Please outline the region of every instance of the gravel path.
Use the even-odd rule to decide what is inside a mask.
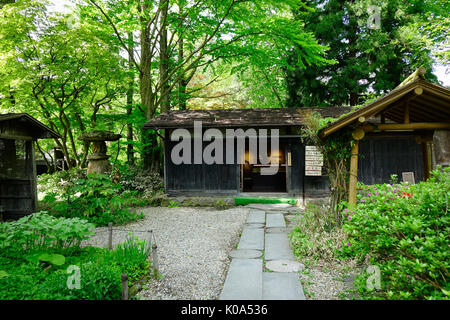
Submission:
[[[212,208],[192,208],[180,207],[176,208],[156,207],[144,208],[145,219],[116,229],[153,230],[158,247],[161,280],[153,280],[139,293],[140,299],[165,300],[183,299],[192,300],[216,299],[221,292],[230,261],[228,254],[239,240],[239,236],[247,217],[248,209],[243,207],[224,210],[219,210]],[[106,228],[96,228],[96,235],[89,240],[89,245],[106,246],[107,238]],[[125,241],[128,232],[114,229],[113,244]],[[146,234],[137,232],[136,236],[145,239]]]

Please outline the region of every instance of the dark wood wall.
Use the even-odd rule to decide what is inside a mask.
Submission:
[[[289,194],[303,197],[312,197],[325,196],[330,193],[329,186],[328,176],[325,175],[321,176],[305,176],[305,145],[301,143],[300,138],[290,139],[287,149],[291,151],[292,164],[289,168],[288,189]]]
[[[401,181],[402,172],[414,172],[415,181],[423,181],[423,170],[421,146],[417,144],[414,137],[396,136],[385,136],[373,137],[369,136],[360,142],[358,170],[358,180],[366,184],[389,183],[391,174],[397,174]],[[234,194],[240,193],[240,164],[229,165],[184,164],[178,165],[173,164],[170,158],[171,149],[177,142],[172,142],[166,139],[165,161],[166,165],[165,170],[166,191],[170,194]],[[330,193],[328,176],[324,170],[324,176],[305,176],[305,147],[300,138],[280,138],[286,147],[286,153],[291,151],[291,164],[287,170],[287,188],[288,194],[298,197],[318,197],[325,196]]]
[[[396,174],[400,182],[402,178],[402,172],[414,172],[415,182],[424,181],[424,171],[422,159],[422,152],[421,145],[415,142],[415,136],[368,136],[360,142],[359,148],[358,171],[358,180],[366,184],[376,184],[389,183],[392,174]]]
[[[185,164],[177,165],[173,164],[170,157],[172,149],[178,142],[169,141],[166,135],[165,144],[165,178],[166,192],[173,195],[180,194],[192,195],[211,194],[230,194],[235,195],[240,192],[241,176],[240,167],[235,159],[235,164],[230,165],[224,164],[217,164],[209,165],[205,164]],[[305,152],[305,147],[301,142],[300,138],[281,138],[281,142],[286,145],[286,152],[291,152],[291,166],[288,167],[287,180],[287,190],[290,195],[298,197],[307,197],[322,196],[329,193],[328,176],[314,177],[305,176],[304,164]],[[192,144],[192,163],[193,163],[193,142]],[[236,158],[237,153],[235,144],[235,149],[234,153]]]
[[[4,219],[16,219],[32,213],[36,210],[37,196],[36,175],[34,157],[34,148],[33,141],[29,141],[8,139],[0,139],[0,206],[2,213]]]
[[[200,164],[194,164],[194,156],[193,143],[192,141],[191,164],[185,164],[175,165],[171,159],[171,149],[179,142],[173,142],[166,138],[165,141],[165,178],[166,192],[170,194],[191,194],[199,195],[207,193],[218,194],[236,194],[240,188],[240,168],[236,160],[234,164],[216,164],[208,165],[204,163]],[[205,147],[208,143],[204,143]],[[225,150],[225,142],[224,147]]]

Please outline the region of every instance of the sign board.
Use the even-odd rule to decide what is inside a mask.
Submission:
[[[314,155],[316,156],[314,156],[308,155],[305,156],[305,161],[322,161],[323,159],[323,157],[321,156]]]
[[[305,175],[308,176],[321,176],[322,174],[322,172],[320,171],[305,171]]]
[[[403,182],[407,182],[409,184],[415,184],[414,173],[415,172],[402,172],[402,180]]]
[[[305,176],[321,176],[322,174],[323,160],[323,156],[319,150],[316,146],[305,146]]]
[[[312,166],[306,165],[305,168],[306,171],[322,171],[322,166]]]

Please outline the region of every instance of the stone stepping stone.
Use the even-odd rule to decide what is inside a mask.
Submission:
[[[245,249],[242,249],[238,250],[234,250],[230,253],[230,257],[232,258],[245,259],[251,259],[260,258],[262,255],[262,251],[257,250]]]
[[[287,228],[283,227],[277,227],[275,228],[268,228],[266,229],[266,233],[287,233]]]
[[[286,211],[287,208],[292,208],[293,206],[289,204],[284,204],[278,203],[280,204],[250,204],[246,206],[253,209],[264,210],[262,211],[273,210],[279,210]]]
[[[264,229],[257,229],[245,228],[242,233],[240,241],[238,247],[238,249],[245,249],[264,250]]]
[[[271,233],[267,233],[265,236],[265,261],[274,260],[291,260],[295,261],[289,241],[287,234]]]
[[[265,272],[263,275],[263,289],[262,300],[306,300],[298,275],[295,273],[269,273]]]
[[[264,228],[265,224],[261,223],[247,223],[249,224],[245,224],[244,227],[245,228],[251,229],[255,229]]]
[[[280,213],[276,213],[278,214],[268,214],[267,216],[266,227],[269,228],[273,228],[286,227],[286,224],[284,219],[284,215]]]
[[[219,297],[219,300],[262,300],[262,263],[262,259],[233,259],[230,265],[224,285],[223,289]]]
[[[305,268],[304,265],[297,261],[287,260],[273,260],[266,262],[265,268],[270,270],[274,272],[283,272],[281,273],[290,272],[297,272],[301,271]]]
[[[264,224],[266,219],[264,211],[256,210],[251,210],[248,216],[247,221],[248,224],[253,223],[255,223]]]

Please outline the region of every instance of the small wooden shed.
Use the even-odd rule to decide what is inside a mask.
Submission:
[[[0,114],[0,218],[7,219],[16,219],[32,213],[36,211],[37,199],[36,168],[34,143],[37,139],[60,138],[60,135],[29,115],[24,113],[17,114]]]
[[[384,96],[331,123],[320,131],[321,138],[340,133],[343,128],[351,129],[355,140],[352,151],[350,167],[349,201],[353,206],[356,202],[356,184],[358,180],[366,184],[376,184],[387,183],[391,174],[397,174],[400,179],[405,172],[414,177],[414,181],[425,181],[430,175],[430,171],[437,165],[446,166],[450,165],[450,89],[431,83],[423,79],[426,69],[420,68],[396,88]]]
[[[300,131],[305,121],[306,116],[313,112],[317,112],[323,117],[337,117],[350,111],[350,107],[326,107],[324,108],[245,109],[185,110],[174,110],[161,114],[144,125],[148,129],[164,129],[164,173],[166,193],[173,196],[182,195],[196,196],[201,195],[215,195],[284,194],[298,198],[321,197],[329,194],[329,180],[325,172],[318,172],[312,176],[308,171],[308,158],[311,146],[307,146],[301,141]],[[194,141],[190,153],[192,157],[192,164],[175,164],[170,155],[179,141],[171,141],[171,136],[175,129],[184,129],[193,134],[194,122],[201,122],[202,128],[199,136],[202,137],[207,129],[219,130],[225,136],[227,129],[255,130],[256,140],[260,141],[260,129],[279,129],[279,149],[269,156],[278,158],[278,169],[275,175],[263,175],[262,170],[270,165],[262,163],[257,155],[249,147],[249,137],[246,138],[245,153],[245,164],[238,163],[236,146],[238,138],[234,137],[234,150],[228,150],[224,141],[222,162],[210,164],[200,159],[199,163],[195,163],[195,156],[200,154],[200,158],[203,150],[196,150]],[[230,164],[225,159],[228,152],[234,155],[234,162]],[[210,142],[203,141],[203,147],[208,146]]]

